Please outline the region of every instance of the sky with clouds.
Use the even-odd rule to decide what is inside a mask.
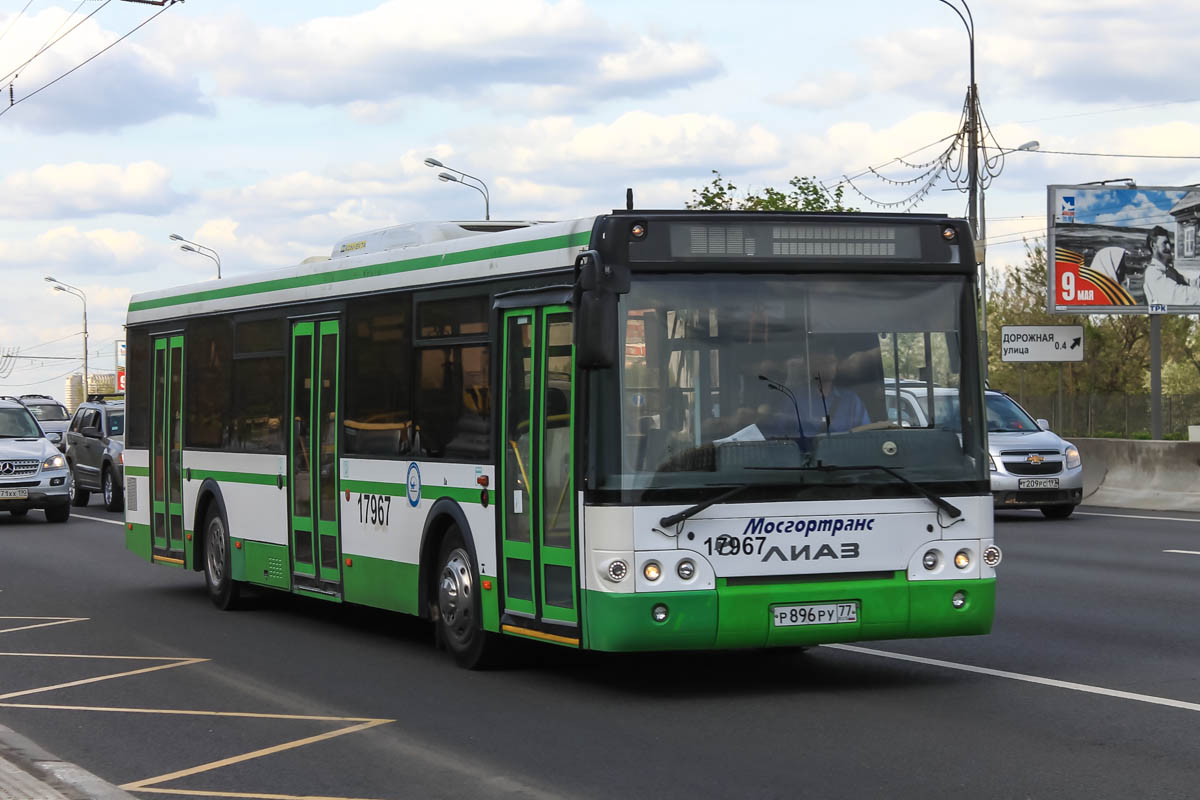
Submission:
[[[591,215],[622,206],[627,186],[641,207],[682,207],[715,170],[744,190],[783,185],[794,175],[814,176],[830,186],[873,165],[884,176],[902,182],[921,172],[908,166],[934,158],[958,126],[968,79],[968,38],[956,13],[938,0],[740,0],[503,0],[339,0],[191,0],[166,8],[120,0],[0,0],[0,71],[15,103],[0,108],[0,312],[0,351],[48,358],[11,360],[0,393],[40,391],[63,396],[63,378],[81,352],[80,303],[43,281],[47,274],[83,290],[88,298],[91,369],[110,369],[130,293],[216,279],[212,261],[178,249],[171,232],[216,249],[226,276],[286,266],[329,251],[336,240],[352,233],[406,221],[480,218],[483,210],[479,193],[439,181],[422,160],[430,155],[488,182],[493,219],[560,219]],[[1022,238],[1045,233],[1046,186],[1130,176],[1143,186],[1200,183],[1200,160],[1086,157],[1047,151],[1200,156],[1200,91],[1187,78],[1200,68],[1200,17],[1187,0],[970,0],[976,28],[976,77],[983,108],[997,143],[1009,149],[1036,138],[1042,151],[1012,154],[986,193],[989,266],[1000,268],[1023,258]],[[915,210],[965,215],[966,198],[942,179]],[[912,188],[884,183],[868,172],[852,184],[878,202],[901,201]],[[847,200],[865,211],[875,207],[848,188]]]

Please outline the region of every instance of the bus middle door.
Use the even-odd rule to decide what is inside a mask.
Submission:
[[[573,646],[580,644],[579,627],[576,528],[574,492],[574,381],[573,314],[566,305],[506,311],[503,315],[501,457],[498,502],[502,504],[502,566],[505,614],[501,627],[507,632]]]

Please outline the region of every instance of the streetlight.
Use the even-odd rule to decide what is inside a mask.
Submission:
[[[88,338],[87,325],[86,296],[84,292],[76,287],[61,282],[50,276],[46,276],[45,281],[55,284],[54,290],[68,293],[78,297],[83,302],[83,381],[84,397],[89,393],[88,354]]]
[[[976,260],[979,265],[981,280],[982,327],[981,335],[984,357],[984,377],[986,381],[988,368],[987,292],[986,251],[986,229],[985,192],[981,189],[979,193],[979,234],[975,241],[975,252]],[[1030,140],[1013,149],[1000,149],[992,159],[998,159],[1009,153],[1016,152],[1031,152],[1039,150],[1040,144],[1038,140]]]
[[[479,178],[445,165],[435,158],[428,157],[423,160],[425,165],[432,168],[440,168],[448,171],[438,173],[438,179],[444,182],[453,182],[476,189],[483,195],[485,202],[485,220],[490,220],[490,198],[486,184]],[[466,178],[476,182],[478,186],[472,183],[467,183]]]
[[[180,247],[181,250],[196,253],[209,258],[214,261],[217,267],[217,280],[221,279],[221,262],[219,256],[215,250],[188,240],[177,234],[172,233],[168,238],[174,241],[185,242]]]

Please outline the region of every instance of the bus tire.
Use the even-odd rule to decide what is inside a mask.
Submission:
[[[240,583],[233,580],[231,565],[231,543],[227,523],[218,506],[214,503],[210,507],[204,521],[204,571],[206,584],[210,598],[217,608],[223,610],[233,610],[240,606]]]
[[[438,643],[449,651],[459,666],[468,669],[479,669],[496,665],[499,644],[497,636],[483,629],[477,569],[457,525],[452,524],[445,532],[441,544],[433,588],[434,594],[433,610]]]

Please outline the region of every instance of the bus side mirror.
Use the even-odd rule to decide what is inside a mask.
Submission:
[[[617,324],[618,305],[617,296],[611,292],[600,290],[586,290],[581,292],[577,311],[576,344],[576,365],[582,369],[606,369],[616,366],[619,346]]]

